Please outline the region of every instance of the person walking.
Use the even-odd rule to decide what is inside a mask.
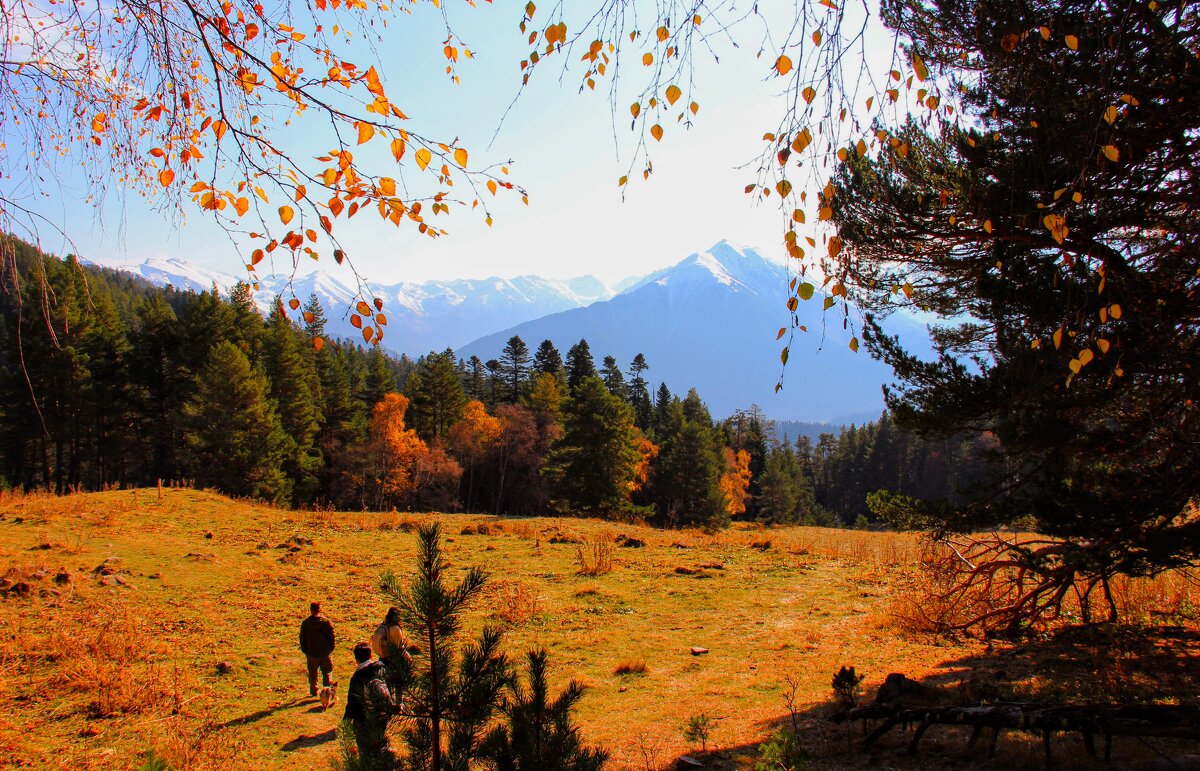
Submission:
[[[343,719],[353,725],[355,739],[360,759],[370,768],[378,766],[386,767],[391,757],[391,753],[386,732],[388,721],[397,708],[397,702],[387,683],[387,674],[384,662],[372,659],[371,645],[361,641],[352,649],[357,667],[349,682]]]
[[[306,656],[310,696],[317,696],[317,672],[321,673],[323,686],[327,687],[331,684],[332,666],[332,654],[335,648],[335,635],[331,622],[321,614],[321,608],[319,602],[311,602],[310,607],[310,615],[300,625],[299,640],[300,649]]]

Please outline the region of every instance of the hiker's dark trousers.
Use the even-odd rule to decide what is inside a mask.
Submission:
[[[323,686],[329,686],[331,681],[332,663],[331,656],[327,655],[322,657],[306,656],[308,678],[310,693],[315,695],[317,685],[317,674],[319,670],[322,675],[322,682]]]

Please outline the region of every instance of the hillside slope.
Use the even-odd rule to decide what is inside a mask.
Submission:
[[[0,501],[0,569],[8,579],[29,582],[32,593],[0,599],[0,660],[13,675],[0,685],[0,755],[34,767],[131,768],[151,748],[180,768],[324,768],[337,751],[333,732],[341,712],[325,713],[308,695],[295,633],[311,600],[321,600],[338,633],[334,675],[344,684],[349,680],[352,645],[368,636],[387,608],[375,585],[384,569],[407,575],[415,553],[414,523],[428,519],[405,515],[288,512],[197,491],[153,489],[62,497],[9,495]],[[733,757],[762,738],[783,712],[783,677],[799,677],[803,702],[824,702],[831,672],[850,659],[875,680],[898,668],[920,675],[961,651],[893,638],[880,624],[891,600],[881,581],[914,555],[915,541],[903,536],[796,529],[771,531],[769,549],[748,547],[762,534],[731,532],[716,536],[574,520],[506,520],[445,516],[446,548],[455,579],[470,565],[481,565],[494,576],[484,598],[469,614],[469,627],[496,622],[508,628],[505,648],[513,657],[538,644],[552,651],[551,682],[556,691],[572,676],[590,686],[577,714],[585,737],[612,750],[615,768],[642,767],[641,747],[654,748],[657,770],[689,750],[678,723],[701,711],[720,719],[711,741]],[[611,546],[617,533],[642,539],[645,548],[614,548],[614,571],[594,577],[578,575],[574,539]],[[613,674],[621,662],[644,662],[644,675]],[[466,524],[484,525],[481,535],[462,535]],[[712,653],[693,657],[691,646],[707,647]]]

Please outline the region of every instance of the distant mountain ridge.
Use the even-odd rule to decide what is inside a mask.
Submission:
[[[553,313],[583,306],[612,297],[615,291],[591,275],[559,280],[527,275],[513,278],[461,279],[418,283],[404,282],[388,285],[369,283],[370,295],[383,299],[389,322],[383,344],[392,351],[417,356],[436,350],[463,345],[483,334]],[[335,337],[358,337],[359,331],[349,324],[349,310],[358,290],[332,275],[319,270],[293,278],[278,274],[259,277],[259,290],[254,293],[256,304],[265,315],[276,296],[297,297],[302,303],[315,293],[329,319],[329,333]],[[215,285],[225,296],[243,277],[199,267],[184,260],[151,258],[136,264],[105,264],[101,266],[137,275],[158,286],[171,285],[180,290],[207,291]]]
[[[865,350],[851,351],[847,345],[854,333],[849,322],[844,330],[840,313],[822,311],[823,294],[800,304],[797,312],[807,332],[796,331],[786,369],[781,365],[780,352],[784,343],[775,339],[778,328],[787,326],[788,273],[785,267],[752,248],[739,248],[723,240],[705,252],[695,253],[668,268],[650,274],[611,299],[532,320],[483,337],[457,350],[461,356],[477,355],[484,360],[497,357],[508,338],[518,334],[531,348],[548,338],[564,353],[581,338],[587,339],[598,366],[603,356],[614,355],[623,367],[640,351],[651,366],[646,376],[655,386],[662,381],[677,394],[694,387],[718,418],[756,403],[773,419],[839,423],[847,416],[878,415],[883,408],[881,385],[892,381],[890,368],[870,357]],[[886,327],[917,354],[929,351],[925,327],[906,317],[894,316]],[[776,394],[775,385],[783,375],[783,388]]]

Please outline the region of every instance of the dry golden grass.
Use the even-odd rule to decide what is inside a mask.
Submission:
[[[808,745],[823,766],[854,768],[865,762],[853,736],[823,721],[832,674],[847,663],[866,675],[867,694],[891,671],[953,685],[1005,653],[982,642],[897,634],[891,619],[897,595],[915,584],[921,543],[915,535],[741,526],[714,535],[590,521],[283,510],[187,489],[149,489],[66,496],[0,494],[0,575],[10,568],[32,586],[29,596],[0,598],[0,757],[42,768],[131,768],[150,749],[180,769],[325,767],[336,752],[332,731],[338,720],[309,698],[295,633],[310,600],[321,600],[339,635],[334,677],[348,680],[353,642],[367,638],[387,608],[376,583],[383,570],[411,573],[417,523],[442,519],[453,577],[477,564],[493,575],[485,597],[471,610],[469,627],[498,622],[506,628],[506,648],[514,657],[537,645],[550,650],[552,688],[574,678],[590,687],[577,713],[586,739],[612,751],[612,768],[660,771],[694,748],[682,735],[688,717],[710,716],[710,767],[750,767],[754,748],[785,717],[791,677]],[[1176,576],[1118,587],[1130,610],[1151,619],[1187,616],[1196,598],[1194,586]],[[1092,668],[1107,654],[1103,688],[1131,687],[1151,677],[1132,646],[1105,640],[1077,642],[1074,658]],[[1009,689],[1038,694],[1062,685],[1038,668],[1045,652],[1010,678]],[[110,570],[127,584],[102,587],[96,568],[112,557]],[[898,755],[897,767],[923,767]],[[60,571],[70,573],[70,582],[54,583]],[[607,570],[580,571],[602,561]]]

